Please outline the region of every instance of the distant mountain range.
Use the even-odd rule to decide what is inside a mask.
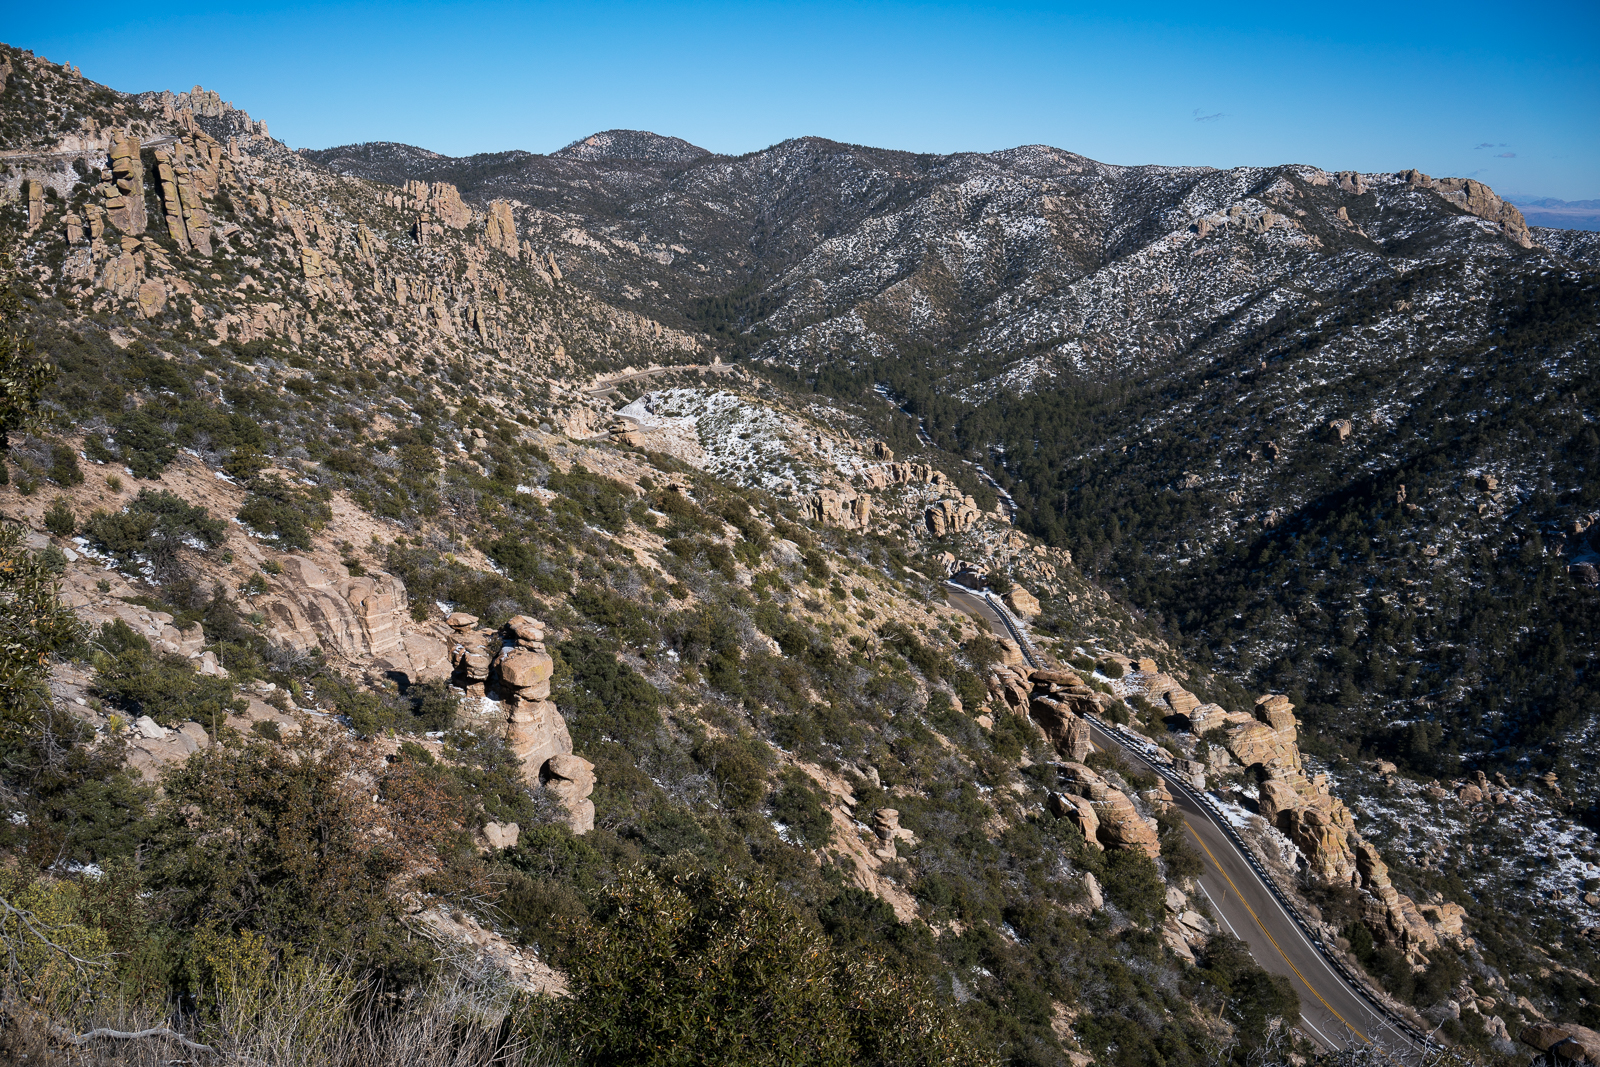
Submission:
[[[1504,198],[1521,208],[1525,218],[1530,225],[1552,228],[1600,231],[1600,199],[1568,201],[1545,197],[1508,196]]]

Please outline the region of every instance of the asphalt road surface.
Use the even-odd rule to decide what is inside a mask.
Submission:
[[[1327,962],[1218,823],[1215,815],[1181,789],[1171,790],[1184,816],[1190,836],[1203,860],[1205,873],[1196,879],[1214,914],[1228,931],[1245,942],[1259,965],[1269,971],[1289,978],[1301,1003],[1302,1030],[1328,1051],[1376,1043],[1396,1063],[1419,1063],[1423,1051]],[[1012,636],[1003,616],[981,595],[947,586],[947,597],[954,607],[985,623],[998,634]],[[1091,722],[1091,740],[1097,749],[1119,748],[1127,756],[1157,771],[1141,754]]]

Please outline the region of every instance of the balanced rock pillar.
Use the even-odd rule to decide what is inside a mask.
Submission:
[[[570,732],[556,705],[550,699],[554,662],[545,647],[543,624],[527,616],[516,616],[501,629],[502,648],[494,663],[497,690],[504,698],[508,711],[505,729],[506,742],[523,766],[525,779],[551,793],[567,812],[567,823],[575,834],[587,833],[594,825],[594,805],[588,798],[596,783],[592,764],[574,754]]]

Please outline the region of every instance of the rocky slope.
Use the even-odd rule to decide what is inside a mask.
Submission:
[[[978,413],[1081,379],[1178,381],[1266,330],[1300,329],[1306,306],[1402,283],[1463,338],[1498,321],[1494,295],[1584,253],[1541,236],[1477,183],[1311,171],[1108,167],[1053,149],[930,158],[806,139],[733,160],[658,136],[610,130],[553,154],[448,159],[394,144],[294,153],[212,92],[124,96],[9,48],[1,215],[26,301],[25,330],[57,370],[34,427],[11,438],[0,508],[59,569],[66,599],[96,636],[56,664],[55,698],[145,782],[230,752],[244,736],[276,744],[332,724],[390,768],[430,766],[462,790],[471,861],[438,842],[401,882],[409,928],[474,945],[525,989],[560,990],[558,928],[631,864],[718,863],[775,880],[837,945],[922,976],[983,1043],[1019,1063],[1240,1061],[1269,1042],[1283,1003],[1236,964],[1187,880],[1195,871],[1161,782],[1088,747],[1084,711],[1129,721],[1235,808],[1262,854],[1390,991],[1482,1056],[1504,1055],[1526,1024],[1592,1022],[1594,938],[1573,936],[1534,959],[1531,926],[1503,920],[1504,879],[1443,882],[1413,848],[1421,783],[1329,746],[1339,731],[1296,677],[1241,687],[1293,635],[1234,639],[1236,660],[1187,661],[1158,616],[1171,591],[1117,585],[1096,540],[1041,518],[1048,478],[1029,485],[1009,426],[968,442],[926,389]],[[1524,811],[1573,929],[1594,929],[1586,878],[1595,841],[1546,798],[1568,798],[1516,775],[1518,783],[1452,786],[1465,815],[1447,831],[1476,857],[1486,815]],[[1311,406],[1283,418],[1228,507],[1302,509],[1313,491],[1269,472],[1359,444],[1368,427]],[[943,601],[945,578],[1000,588],[1058,665],[1041,672]],[[137,831],[64,823],[51,846],[81,865],[134,853]],[[1417,333],[1389,303],[1381,317],[1338,328],[1371,357]],[[1238,527],[1224,516],[1189,514],[1160,533],[1207,550]],[[1150,426],[1222,417],[1193,396],[1129,408]],[[1121,457],[1133,430],[1108,421],[1086,454]],[[390,826],[410,795],[359,783]],[[929,414],[926,437],[871,388]],[[1286,428],[1308,420],[1328,439],[1318,452]],[[483,903],[475,871],[501,880],[497,911]],[[1431,502],[1429,520],[1461,526],[1464,515]]]

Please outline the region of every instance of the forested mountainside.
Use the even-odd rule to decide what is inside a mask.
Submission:
[[[1588,588],[1542,547],[1582,513],[1593,296],[1581,243],[1548,240],[1477,183],[1311,171],[1108,167],[1052,148],[934,158],[806,139],[733,160],[654,134],[610,130],[554,153],[450,159],[396,144],[295,153],[214,92],[123,94],[9,46],[0,51],[0,235],[5,247],[0,474],[0,746],[0,934],[8,950],[0,1048],[33,1062],[227,1056],[276,1063],[561,1063],[1182,1064],[1303,1062],[1319,1053],[1289,983],[1254,960],[1197,888],[1202,866],[1164,779],[1090,743],[1086,715],[1126,725],[1224,806],[1258,860],[1377,997],[1467,1062],[1525,1062],[1534,1050],[1581,1048],[1599,1022],[1600,864],[1581,771],[1554,754],[1587,726]],[[1002,594],[1048,664],[947,603],[947,578]],[[1474,656],[1458,626],[1520,642]],[[1509,688],[1466,709],[1460,693],[1489,683]],[[1531,461],[1515,442],[1560,440]]]
[[[1599,709],[1589,676],[1596,592],[1588,531],[1595,520],[1593,354],[1598,313],[1594,235],[1527,228],[1516,208],[1473,180],[1322,172],[1312,168],[1117,168],[1039,146],[983,155],[917,156],[802,139],[734,160],[690,150],[647,152],[654,135],[608,133],[554,155],[428,160],[430,169],[528,203],[522,217],[573,261],[568,270],[668,318],[682,313],[728,352],[792,368],[816,390],[871,407],[875,392],[895,399],[944,450],[978,463],[1022,505],[1019,524],[1082,560],[1201,657],[1251,685],[1294,690],[1328,752],[1376,752],[1426,774],[1533,764],[1568,774]],[[310,155],[345,172],[397,181],[395,146],[362,144]],[[913,427],[881,406],[878,429],[901,448],[917,442]],[[716,263],[679,263],[669,245],[680,237]],[[569,223],[608,236],[594,245],[563,236]]]

